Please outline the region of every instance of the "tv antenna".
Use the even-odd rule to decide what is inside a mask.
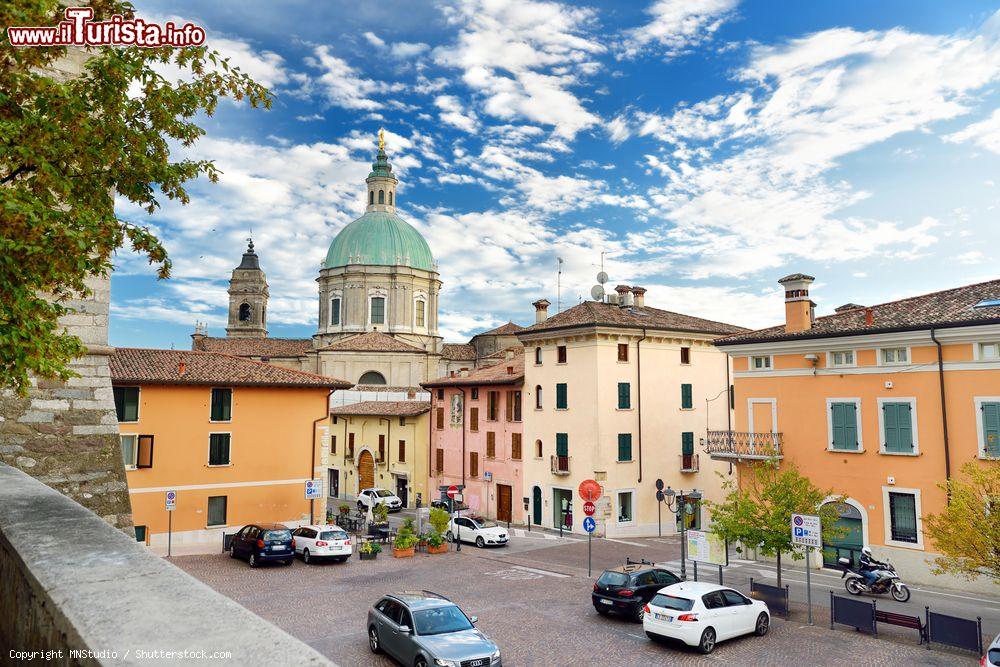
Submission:
[[[561,312],[561,279],[562,267],[564,260],[563,258],[557,257],[558,262],[557,285],[557,308],[556,313]]]

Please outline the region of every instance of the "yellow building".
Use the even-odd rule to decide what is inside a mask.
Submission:
[[[323,508],[317,508],[317,516],[324,516],[325,511],[338,513],[340,504],[346,502],[354,507],[358,493],[363,488],[378,487],[391,491],[401,498],[404,507],[415,508],[418,498],[424,507],[429,503],[427,484],[429,469],[429,401],[367,401],[333,408],[320,440],[324,443],[317,462],[316,475],[326,480],[326,501]]]
[[[722,481],[715,472],[730,473],[730,466],[699,457],[694,445],[706,436],[706,428],[724,428],[729,424],[728,358],[712,344],[717,337],[743,331],[738,327],[644,306],[644,288],[619,286],[613,302],[585,302],[547,318],[548,300],[536,301],[536,324],[517,333],[524,346],[524,436],[523,487],[533,523],[551,527],[563,525],[581,533],[583,514],[577,491],[580,482],[591,477],[601,484],[605,493],[597,504],[597,534],[609,536],[645,536],[676,533],[677,525],[666,507],[658,508],[655,483],[658,478],[675,490],[699,490],[705,498],[718,499]],[[697,506],[688,526],[699,527],[703,518],[701,508]]]
[[[931,574],[928,565],[935,548],[923,531],[923,518],[944,508],[947,494],[938,486],[968,462],[1000,470],[1000,279],[869,307],[849,303],[825,317],[815,317],[809,290],[813,277],[796,273],[779,280],[785,290],[786,322],[782,325],[732,336],[715,342],[732,357],[735,391],[735,422],[732,430],[712,432],[706,448],[715,460],[739,462],[768,458],[793,463],[817,485],[848,497],[838,508],[847,534],[826,544],[824,559],[831,565],[838,556],[856,556],[862,545],[871,545],[877,557],[893,561],[907,582],[969,587],[968,582]],[[989,584],[977,582],[971,585],[980,590]]]
[[[118,348],[109,359],[122,448],[137,538],[161,551],[166,546],[168,525],[165,493],[176,491],[176,509],[171,512],[172,545],[176,548],[203,546],[222,548],[222,533],[231,533],[248,522],[280,522],[295,526],[309,519],[310,503],[305,498],[304,482],[312,477],[315,422],[328,420],[328,403],[331,392],[351,386],[343,381],[216,353],[128,348]]]

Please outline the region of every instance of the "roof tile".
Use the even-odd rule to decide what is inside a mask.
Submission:
[[[320,351],[356,351],[379,352],[415,352],[424,353],[425,350],[409,344],[397,338],[378,331],[371,331],[335,342],[320,349]]]
[[[497,364],[472,371],[465,375],[446,376],[435,380],[423,383],[420,385],[427,388],[434,387],[515,384],[523,384],[524,376],[524,357],[522,353],[509,360],[504,360]],[[509,367],[513,372],[508,372]]]
[[[367,401],[331,408],[330,414],[336,416],[415,416],[430,411],[430,402],[426,401]]]
[[[302,356],[313,351],[312,339],[264,338],[197,337],[193,339],[192,349],[197,351],[216,352],[244,357],[293,357]]]
[[[613,304],[593,301],[584,301],[543,321],[522,330],[521,334],[529,334],[537,332],[587,326],[610,326],[725,335],[746,331],[746,328],[645,306],[632,306],[624,307]]]

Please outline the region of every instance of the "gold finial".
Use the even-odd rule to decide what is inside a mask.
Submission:
[[[380,128],[378,135],[378,145],[379,151],[384,151],[385,142],[384,139],[384,129]]]

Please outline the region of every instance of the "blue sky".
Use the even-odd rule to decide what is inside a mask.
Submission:
[[[740,2],[736,0],[662,0],[576,4],[522,0],[352,3],[139,0],[137,9],[144,18],[194,20],[209,29],[209,43],[271,89],[277,99],[269,112],[227,102],[204,125],[208,133],[190,153],[216,161],[223,174],[219,183],[195,182],[187,207],[168,202],[153,217],[120,202],[119,216],[155,227],[174,259],[174,278],[158,282],[143,259],[121,252],[112,282],[111,344],[187,348],[195,320],[207,322],[211,335],[224,335],[227,282],[251,230],[270,286],[269,335],[305,337],[316,331],[318,266],[336,232],[364,211],[364,184],[380,127],[386,128],[389,156],[400,179],[398,212],[427,237],[443,280],[440,321],[446,340],[456,341],[506,321],[532,322],[531,301],[543,296],[555,303],[557,258],[563,257],[562,307],[587,298],[604,251],[611,281],[646,286],[649,305],[753,327],[775,324],[784,316],[777,278],[798,270],[818,277],[812,291],[821,315],[846,302],[869,304],[998,277],[1000,171],[1000,12],[985,2]]]

